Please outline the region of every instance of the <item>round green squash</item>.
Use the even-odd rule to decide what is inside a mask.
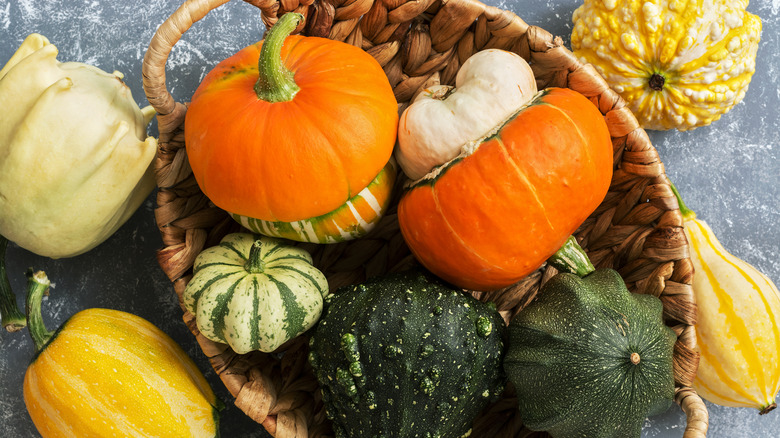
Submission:
[[[241,354],[256,350],[270,353],[287,341],[299,335],[314,325],[321,315],[324,297],[328,296],[329,288],[325,276],[313,266],[310,254],[303,249],[287,244],[283,240],[267,237],[260,237],[247,233],[233,233],[224,237],[219,245],[203,250],[195,260],[193,277],[185,288],[183,299],[186,308],[195,315],[198,328],[205,337],[215,342],[226,343],[235,351]]]
[[[540,290],[536,299],[515,317],[509,325],[509,346],[504,364],[508,378],[516,388],[521,418],[529,429],[548,432],[555,438],[616,438],[639,437],[646,417],[664,412],[673,403],[674,385],[672,358],[676,334],[663,323],[661,301],[652,295],[630,294],[619,274],[611,269],[592,270],[592,266],[576,274],[563,272],[550,279]]]
[[[329,297],[323,315],[310,340],[310,360],[320,386],[328,418],[332,419],[336,437],[462,437],[470,433],[471,424],[482,408],[502,392],[505,380],[501,367],[503,347],[504,322],[496,309],[444,284],[427,272],[410,271],[371,279],[360,285],[343,287]]]

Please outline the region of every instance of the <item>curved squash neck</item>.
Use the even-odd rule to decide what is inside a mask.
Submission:
[[[52,337],[54,332],[47,330],[42,320],[41,309],[42,297],[47,294],[51,283],[44,271],[33,272],[30,269],[27,273],[28,281],[28,285],[26,301],[27,322],[29,332],[35,346],[36,353],[41,351]]]
[[[670,180],[669,184],[671,188],[673,193],[677,199],[680,211],[685,222],[686,221],[696,219],[696,213],[688,208],[682,199],[680,194],[675,186]]]
[[[16,302],[16,298],[11,288],[6,271],[5,260],[5,256],[8,240],[4,237],[0,235],[0,318],[2,318],[2,325],[8,332],[15,332],[26,326],[26,319],[19,309]]]
[[[259,77],[254,89],[259,99],[271,103],[291,101],[300,89],[294,79],[294,75],[284,65],[281,55],[281,50],[285,40],[305,17],[299,13],[288,13],[283,15],[269,31],[267,36],[263,42],[258,63]]]

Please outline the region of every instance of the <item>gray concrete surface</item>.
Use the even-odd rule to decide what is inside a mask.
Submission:
[[[758,54],[757,71],[744,101],[715,124],[689,132],[649,132],[666,166],[667,174],[675,181],[690,207],[708,222],[729,251],[763,270],[776,284],[780,282],[780,91],[777,80],[780,73],[780,0],[754,0],[748,9],[763,19],[763,36]],[[127,224],[105,243],[81,256],[56,261],[36,256],[12,244],[8,251],[8,269],[14,289],[23,291],[23,271],[29,266],[46,270],[56,286],[44,305],[44,317],[51,329],[77,311],[91,307],[107,307],[134,313],[153,322],[180,343],[200,367],[227,406],[222,416],[222,437],[265,437],[264,431],[237,409],[181,321],[178,304],[168,281],[155,261],[155,251],[162,246],[153,216],[154,199],[151,195]],[[175,0],[79,0],[57,1],[31,0],[0,0],[0,65],[4,64],[27,34],[38,31],[48,37],[60,50],[59,60],[87,62],[108,71],[120,70],[139,104],[147,104],[141,85],[141,60],[154,31],[180,3]],[[176,47],[168,63],[169,88],[175,97],[186,100],[203,77],[217,61],[258,40],[264,30],[256,10],[235,0],[217,10],[195,26]],[[39,437],[25,409],[21,390],[24,371],[34,349],[28,335],[1,333],[0,338],[0,435],[10,437]],[[760,417],[754,410],[726,408],[708,404],[710,415],[710,438],[780,437],[780,412]],[[555,0],[535,1],[487,0],[491,5],[513,10],[530,24],[538,25],[564,38],[568,47],[572,13],[582,0]],[[666,413],[646,420],[643,437],[680,437],[684,426],[684,417],[676,405]]]

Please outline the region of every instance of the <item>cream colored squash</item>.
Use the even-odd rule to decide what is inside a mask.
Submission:
[[[710,227],[680,201],[680,209],[683,214],[685,233],[691,249],[691,258],[695,271],[693,288],[698,309],[697,341],[701,356],[694,387],[701,397],[713,403],[725,406],[757,408],[763,414],[776,407],[775,398],[780,386],[780,294],[773,282],[756,268],[731,254],[720,243]]]
[[[57,48],[41,35],[31,34],[0,72],[0,108],[4,109],[0,122],[0,234],[31,252],[54,258],[74,256],[89,250],[111,236],[136,210],[155,186],[151,165],[156,152],[157,140],[146,135],[146,128],[155,112],[149,107],[141,110],[132,98],[130,90],[121,80],[121,73],[109,74],[93,66],[81,63],[57,61]]]
[[[399,122],[398,145],[395,156],[404,173],[412,180],[418,180],[438,166],[451,160],[460,154],[463,148],[487,136],[503,122],[533,98],[537,91],[535,80],[529,65],[522,57],[511,52],[495,49],[487,49],[474,54],[463,63],[456,77],[455,87],[441,85],[433,86],[419,94],[402,115]]]
[[[586,0],[573,14],[574,25],[571,37],[571,45],[575,55],[595,66],[612,88],[622,96],[645,129],[663,130],[674,128],[685,130],[707,125],[718,119],[743,99],[755,69],[755,60],[762,27],[760,18],[745,11],[748,0],[655,0],[651,1],[607,0]]]

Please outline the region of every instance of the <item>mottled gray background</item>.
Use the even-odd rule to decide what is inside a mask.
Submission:
[[[744,101],[715,124],[689,132],[649,132],[666,166],[666,171],[684,195],[688,205],[709,223],[728,250],[762,270],[776,283],[780,283],[780,124],[778,75],[780,71],[780,0],[754,0],[748,9],[763,19],[763,35],[758,54],[757,71]],[[106,307],[134,313],[151,321],[179,342],[200,367],[227,406],[222,418],[222,437],[262,437],[267,435],[235,406],[183,324],[173,290],[155,260],[155,253],[162,245],[153,217],[154,199],[152,195],[129,222],[104,244],[79,257],[55,261],[33,255],[11,244],[8,253],[8,270],[21,305],[25,268],[45,269],[56,286],[44,304],[44,318],[52,329],[75,312],[90,307]],[[141,60],[154,31],[180,3],[176,0],[0,0],[0,65],[4,64],[28,33],[41,32],[60,49],[59,60],[87,62],[108,71],[120,70],[140,105],[147,105],[141,85]],[[259,39],[263,31],[258,10],[236,0],[213,12],[190,31],[176,47],[168,63],[168,87],[178,100],[188,100],[202,77],[219,61]],[[11,334],[0,332],[0,435],[10,437],[38,437],[24,406],[22,395],[22,378],[33,348],[26,332]],[[780,437],[780,411],[761,417],[754,410],[717,407],[709,403],[711,438]],[[514,11],[530,24],[538,25],[564,38],[568,47],[572,12],[583,0],[512,1],[490,0],[486,3]],[[676,405],[665,414],[646,420],[643,437],[681,437],[685,419]]]

